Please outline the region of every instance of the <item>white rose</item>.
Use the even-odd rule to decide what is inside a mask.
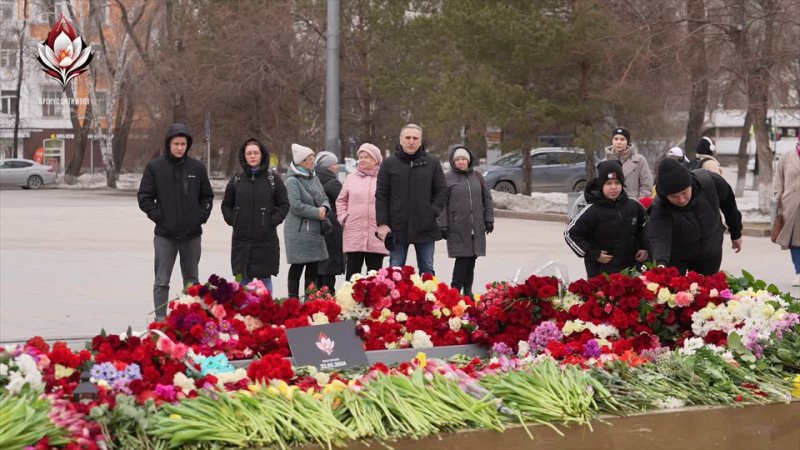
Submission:
[[[403,312],[401,312],[396,315],[395,320],[398,322],[405,322],[408,318],[407,314]]]
[[[451,317],[448,321],[449,326],[452,331],[457,332],[461,329],[462,324],[461,319],[456,317]]]

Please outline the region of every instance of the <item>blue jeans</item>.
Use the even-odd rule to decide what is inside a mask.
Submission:
[[[435,242],[427,242],[423,243],[417,243],[413,244],[415,248],[418,267],[419,274],[428,273],[435,275],[433,266],[434,258]],[[409,244],[397,244],[395,250],[390,253],[389,266],[404,266],[407,258]]]
[[[795,272],[796,274],[800,274],[800,246],[790,246],[790,250],[791,256],[794,266]]]
[[[267,289],[268,289],[271,295],[273,292],[273,286],[272,282],[271,277],[265,277],[267,278],[262,278],[261,280],[264,284]]]

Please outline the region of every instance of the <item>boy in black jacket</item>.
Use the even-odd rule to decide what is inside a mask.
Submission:
[[[648,259],[647,244],[644,233],[646,214],[644,207],[638,202],[629,198],[624,189],[624,177],[622,165],[616,160],[605,160],[598,165],[598,176],[587,184],[584,195],[588,204],[570,223],[564,233],[565,240],[577,256],[584,258],[588,278],[592,278],[603,273],[615,273]]]

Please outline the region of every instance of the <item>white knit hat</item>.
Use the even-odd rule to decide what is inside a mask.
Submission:
[[[314,154],[314,151],[310,148],[297,144],[293,143],[291,146],[294,164],[299,164],[309,156]]]
[[[469,161],[471,161],[471,156],[469,152],[464,148],[459,148],[454,151],[453,156],[453,160],[454,160],[460,157],[464,157],[465,158]]]

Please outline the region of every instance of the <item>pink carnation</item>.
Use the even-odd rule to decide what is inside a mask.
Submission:
[[[224,319],[226,315],[226,311],[224,307],[220,304],[216,304],[211,310],[212,315],[217,319],[219,320]]]
[[[686,307],[692,304],[694,300],[694,296],[690,293],[685,291],[681,291],[676,294],[675,302],[677,306],[682,307]]]

